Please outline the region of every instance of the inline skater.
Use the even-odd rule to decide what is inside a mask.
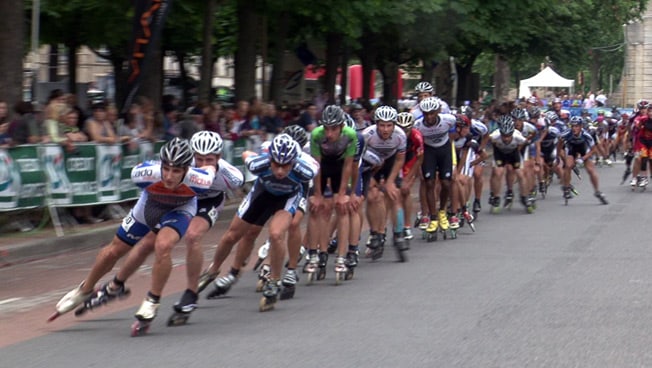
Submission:
[[[494,164],[491,175],[490,184],[491,189],[489,201],[493,212],[498,212],[500,207],[500,197],[495,194],[499,193],[503,176],[505,176],[507,189],[505,196],[505,202],[503,207],[511,208],[513,197],[513,186],[515,177],[518,178],[521,198],[521,203],[525,206],[529,213],[533,212],[532,203],[528,198],[529,192],[526,186],[522,171],[522,157],[520,153],[521,148],[526,144],[526,140],[519,131],[515,129],[515,125],[511,116],[507,115],[502,115],[497,120],[499,129],[490,134],[490,141],[493,146]]]
[[[191,137],[190,144],[194,154],[194,166],[199,168],[210,167],[215,168],[216,174],[210,188],[197,196],[197,212],[190,222],[185,236],[187,248],[186,261],[187,288],[180,299],[174,306],[175,313],[169,321],[170,325],[182,324],[197,307],[198,291],[198,283],[203,261],[203,250],[201,244],[203,237],[215,224],[224,205],[225,192],[241,186],[244,182],[243,174],[236,168],[221,158],[224,143],[218,133],[210,131],[199,131]],[[144,262],[149,255],[154,251],[153,237],[148,236],[139,242],[129,254],[125,263],[113,279],[103,285],[90,298],[85,301],[84,309],[91,309],[109,302],[119,295],[119,291],[124,289],[124,283]]]
[[[525,181],[525,188],[529,190],[529,200],[534,205],[537,195],[537,185],[536,178],[538,174],[538,167],[535,165],[537,156],[536,145],[534,144],[539,138],[536,126],[527,121],[528,117],[527,112],[523,109],[517,108],[512,111],[511,114],[515,124],[515,129],[519,131],[526,141],[521,150],[521,154],[523,158],[523,177]]]
[[[322,115],[321,125],[311,133],[310,149],[312,155],[320,165],[320,169],[315,178],[313,187],[309,199],[311,215],[309,219],[309,262],[305,269],[310,282],[319,268],[319,273],[317,278],[321,280],[325,277],[325,269],[328,257],[327,248],[330,235],[329,226],[334,206],[337,212],[337,230],[338,238],[342,240],[339,244],[338,255],[335,264],[335,273],[346,272],[347,239],[349,240],[351,200],[350,195],[347,191],[351,176],[358,172],[354,162],[358,138],[355,130],[345,125],[346,119],[345,113],[336,105],[330,105],[325,108]]]
[[[191,168],[193,153],[188,141],[175,138],[163,146],[160,151],[161,163],[145,162],[132,169],[132,180],[144,190],[136,204],[124,219],[111,243],[100,252],[92,269],[80,286],[65,295],[57,305],[57,312],[54,316],[68,312],[84,302],[92,293],[98,280],[112,269],[117,261],[130,251],[137,242],[146,237],[153,237],[146,240],[154,243],[156,258],[152,272],[152,285],[147,297],[136,314],[138,320],[149,321],[155,317],[163,287],[171,270],[170,250],[185,233],[197,209],[196,194],[208,189],[215,176],[214,168]],[[115,296],[124,295],[127,290],[120,284]]]
[[[425,181],[427,202],[429,223],[425,231],[433,235],[439,228],[444,232],[450,228],[446,212],[449,197],[453,165],[453,148],[448,134],[455,132],[456,121],[455,116],[448,114],[440,114],[441,105],[439,100],[431,96],[421,101],[420,108],[424,114],[424,118],[416,122],[415,127],[422,133],[424,142],[424,157],[422,167],[422,173]],[[435,173],[439,173],[440,189],[439,193],[435,193]],[[437,199],[439,199],[439,207],[437,207]]]
[[[550,121],[547,117],[543,117],[538,120],[536,127],[539,132],[540,138],[535,142],[537,155],[536,159],[539,161],[539,164],[542,168],[542,175],[539,182],[539,191],[545,199],[549,186],[551,183],[553,171],[560,179],[562,176],[562,172],[558,163],[557,152],[557,143],[562,133],[556,127],[551,125]]]
[[[208,299],[216,298],[227,293],[237,281],[240,275],[240,270],[253,250],[256,240],[263,228],[263,225],[249,226],[244,235],[238,237],[239,241],[233,242],[229,239],[220,241],[210,265],[200,276],[199,292],[203,291],[209,284],[213,283],[214,287],[211,292],[206,295]],[[301,247],[301,233],[300,224],[306,209],[306,201],[308,182],[304,182],[296,209],[288,230],[287,245],[289,254],[288,258],[287,269],[282,281],[281,300],[293,297],[298,275],[295,273]],[[283,133],[295,141],[299,147],[303,147],[303,151],[299,149],[297,161],[309,165],[313,172],[317,171],[319,167],[315,160],[306,153],[308,140],[306,130],[296,124],[284,128]],[[268,262],[261,267],[256,291],[263,291],[265,285],[271,275],[271,266]],[[226,275],[216,278],[222,265],[237,242],[239,246],[229,271]],[[263,142],[261,148],[263,153],[269,155],[272,142]],[[244,159],[255,154],[246,150],[243,154]],[[271,243],[268,238],[266,246],[271,248]],[[246,219],[244,224],[249,225]],[[235,218],[231,225],[235,223]]]
[[[401,199],[404,211],[404,236],[405,240],[413,240],[411,216],[413,203],[410,193],[412,187],[416,179],[420,176],[419,172],[422,166],[424,146],[423,138],[419,130],[413,129],[414,123],[414,116],[408,112],[403,112],[398,114],[396,124],[403,130],[407,137],[406,153],[405,162],[401,170],[402,179],[401,184]]]
[[[300,154],[301,148],[288,134],[280,134],[274,138],[269,146],[269,151],[260,155],[250,151],[244,152],[245,164],[250,172],[257,176],[252,189],[241,203],[236,216],[231,223],[228,230],[221,239],[217,249],[214,264],[218,261],[217,256],[221,251],[229,250],[248,233],[258,234],[267,221],[271,219],[269,227],[270,255],[271,270],[269,279],[264,286],[263,293],[259,306],[261,313],[274,308],[281,286],[280,278],[285,252],[284,239],[301,200],[304,183],[310,181],[315,176],[315,168],[311,163],[304,160]],[[236,254],[236,264],[242,264],[246,256],[240,260]]]
[[[389,106],[380,106],[375,113],[375,124],[363,131],[366,148],[366,155],[376,155],[380,162],[372,168],[366,160],[363,177],[363,193],[367,198],[367,215],[371,231],[370,241],[367,246],[370,250],[372,259],[376,260],[382,257],[385,241],[385,228],[387,221],[387,215],[390,210],[393,227],[393,244],[396,249],[401,261],[406,261],[404,252],[409,248],[403,236],[403,209],[400,201],[399,176],[405,161],[407,138],[402,129],[395,129],[395,125],[398,115],[395,109]]]
[[[649,160],[652,155],[652,113],[649,108],[645,109],[646,115],[641,115],[635,119],[636,143],[636,150],[640,163],[640,168],[637,177],[637,186],[644,190],[650,181],[647,173]]]
[[[566,132],[562,134],[558,143],[558,151],[563,151],[565,156],[564,160],[565,164],[562,179],[564,197],[567,203],[568,199],[572,198],[570,185],[571,177],[571,171],[577,163],[583,163],[588,173],[595,192],[594,193],[595,197],[599,199],[602,204],[609,204],[603,193],[599,191],[599,183],[597,174],[595,170],[594,164],[590,159],[596,150],[595,143],[590,135],[583,128],[583,122],[581,117],[573,117],[570,122],[571,128]]]
[[[642,146],[639,135],[641,127],[639,123],[648,116],[650,108],[649,103],[645,100],[641,100],[637,105],[638,109],[637,113],[630,119],[630,131],[629,133],[631,137],[633,150],[633,157],[632,180],[630,184],[633,190],[637,187],[644,187],[646,174],[641,175],[642,164],[641,153]]]

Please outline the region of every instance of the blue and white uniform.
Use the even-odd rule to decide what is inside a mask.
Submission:
[[[175,230],[181,238],[185,234],[190,221],[197,211],[197,195],[208,190],[214,182],[215,176],[214,172],[191,167],[178,187],[174,189],[166,189],[161,180],[162,167],[160,162],[144,162],[133,168],[131,174],[132,181],[139,187],[144,189],[136,204],[124,219],[116,235],[124,242],[129,245],[134,245],[150,231],[157,232],[164,227],[169,227]]]

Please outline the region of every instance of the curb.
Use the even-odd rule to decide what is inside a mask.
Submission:
[[[55,237],[38,239],[28,238],[16,238],[14,244],[3,246],[0,250],[0,267],[6,267],[17,264],[30,262],[70,252],[87,250],[95,248],[100,248],[110,242],[115,234],[120,222],[116,220],[102,226],[82,230],[73,234],[67,234],[61,237]],[[235,216],[239,203],[224,206],[220,214],[220,220],[227,220]]]

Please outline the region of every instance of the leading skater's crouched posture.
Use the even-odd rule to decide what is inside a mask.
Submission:
[[[160,151],[161,162],[146,162],[138,165],[132,171],[132,182],[144,189],[136,204],[124,219],[111,243],[100,251],[90,272],[82,283],[63,297],[56,305],[56,312],[50,317],[50,321],[80,305],[93,292],[96,282],[113,268],[116,262],[131,250],[136,243],[151,232],[155,234],[156,259],[152,271],[152,287],[148,295],[149,304],[148,312],[154,314],[163,288],[171,272],[171,249],[185,233],[197,209],[197,194],[208,189],[215,178],[215,168],[210,167],[203,169],[191,167],[193,152],[187,140],[175,138],[163,146]]]

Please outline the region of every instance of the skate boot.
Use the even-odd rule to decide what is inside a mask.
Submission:
[[[489,201],[491,202],[489,202],[492,207],[491,212],[495,214],[500,213],[501,209],[500,204],[500,197],[498,196],[490,196]]]
[[[577,177],[581,182],[582,178],[582,177],[579,169],[577,165],[575,166],[574,166],[572,170]]]
[[[474,217],[468,210],[469,209],[464,209],[461,215],[465,220],[466,224],[467,222],[469,226],[474,233],[475,231],[475,227],[474,222],[475,218]]]
[[[530,197],[522,196],[521,197],[521,202],[524,206],[526,209],[527,213],[533,213],[534,211],[533,204],[532,206],[532,201]]]
[[[598,198],[602,204],[607,205],[608,203],[608,202],[605,196],[602,192],[598,191],[597,190],[594,194],[596,198]]]
[[[638,177],[633,177],[631,181],[630,180],[630,185],[633,192],[637,186],[638,187],[639,180],[640,176],[636,176]]]
[[[319,268],[319,257],[318,253],[310,254],[310,258],[306,267],[307,279],[307,284],[310,284],[317,279],[317,272]]]
[[[365,257],[371,257],[374,250],[378,248],[380,244],[380,234],[375,232],[376,231],[370,231],[370,236],[366,245],[365,253]]]
[[[180,300],[174,304],[173,308],[174,312],[168,320],[167,325],[170,326],[177,326],[185,324],[189,318],[191,314],[197,307],[198,294],[189,289],[186,289]]]
[[[575,187],[571,184],[570,186],[569,184],[569,189],[573,196],[579,196],[579,193]]]
[[[347,253],[346,260],[346,264],[348,271],[346,276],[346,280],[348,280],[352,279],[354,275],[354,271],[358,264],[358,254],[355,252],[350,251]]]
[[[334,269],[336,281],[335,280],[336,285],[337,285],[341,284],[345,279],[346,281],[346,276],[348,272],[348,267],[346,266],[346,262],[345,257],[341,256],[337,256],[335,262]]]
[[[563,196],[565,203],[565,205],[567,205],[569,200],[572,198],[571,190],[570,187],[564,187],[562,188],[563,192]]]
[[[308,254],[306,254],[305,258],[305,262],[302,268],[302,273],[308,273],[308,269],[310,262],[310,253],[308,250]],[[262,289],[261,290],[262,292]]]
[[[407,251],[409,248],[408,243],[404,238],[402,234],[403,233],[394,233],[393,240],[393,244],[395,248],[397,253],[398,259],[401,262],[406,262],[407,260]]]
[[[207,295],[206,299],[214,299],[226,294],[230,289],[237,281],[237,278],[232,274],[230,273],[225,276],[217,278],[214,282],[215,288]]]
[[[541,195],[542,199],[546,199],[545,198],[547,194],[547,185],[546,181],[540,181],[539,184],[539,192]]]
[[[419,228],[419,229],[424,230],[426,230],[428,227],[430,222],[430,218],[428,216],[424,215],[420,217]]]
[[[477,217],[477,212],[478,214],[481,210],[481,204],[480,200],[476,198],[473,203],[473,213],[475,214],[474,217]]]
[[[414,228],[418,228],[420,223],[421,217],[421,211],[418,211],[416,215],[415,220],[413,226]]]
[[[265,284],[268,280],[271,274],[271,266],[268,264],[263,264],[258,274],[258,279],[256,285],[256,292],[262,292],[263,289]]]
[[[331,239],[328,246],[327,251],[328,254],[334,254],[336,251],[338,247],[338,243],[337,238],[332,238],[334,239]]]
[[[198,294],[202,292],[205,288],[213,282],[219,274],[219,269],[217,273],[213,274],[208,272],[208,270],[204,270],[200,276],[199,278],[198,287]]]
[[[317,278],[318,280],[322,280],[325,279],[326,273],[327,262],[329,257],[328,258],[328,253],[324,252],[320,252],[319,255],[319,268]]]
[[[263,295],[259,303],[259,311],[262,312],[268,311],[274,309],[275,305],[277,301],[279,292],[281,287],[281,282],[277,279],[270,279],[265,285],[263,291]]]
[[[83,285],[83,281],[79,286],[67,293],[56,305],[56,311],[49,317],[47,321],[50,322],[57,318],[61,315],[66,313],[72,310],[83,302],[90,297],[94,293],[82,293],[81,289]]]
[[[611,167],[613,165],[613,161],[608,158],[605,158],[604,160],[604,164],[609,167]]]
[[[648,184],[649,184],[649,180],[647,176],[640,176],[640,179],[638,183],[638,187],[639,187],[641,191],[645,191]]]
[[[459,229],[460,227],[460,219],[458,215],[454,214],[453,213],[450,217],[449,223],[450,229],[455,230]]]
[[[386,238],[385,239],[385,234],[378,234],[378,240],[379,238],[378,247],[374,249],[372,247],[372,250],[371,257],[373,261],[380,259],[382,256],[384,251],[384,247]]]
[[[159,302],[154,300],[148,296],[145,299],[138,310],[135,315],[136,321],[132,324],[131,331],[131,336],[134,337],[143,335],[148,332],[152,320],[156,317],[158,308],[159,308],[160,304]]]
[[[282,280],[282,288],[280,294],[280,299],[283,300],[290,299],[294,297],[297,281],[298,283],[299,279],[297,272],[293,269],[287,269],[284,276]]]
[[[503,208],[511,209],[513,201],[513,192],[512,190],[508,190],[505,195],[505,198]]]
[[[75,311],[75,315],[79,316],[90,310],[106,304],[117,298],[124,299],[130,295],[130,289],[126,288],[123,284],[115,288],[111,287],[112,282],[108,282],[104,284],[88,298],[85,301],[83,305]]]
[[[439,226],[442,231],[444,231],[448,230],[450,226],[447,215],[445,211],[446,210],[440,210],[438,213]]]
[[[403,235],[406,240],[412,240],[414,236],[413,235],[412,231],[410,227],[405,227],[404,230]]]

